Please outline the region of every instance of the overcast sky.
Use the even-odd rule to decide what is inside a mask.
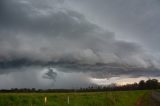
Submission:
[[[100,84],[104,82],[103,79],[107,79],[106,84],[120,81],[125,82],[121,79],[133,78],[138,79],[152,77],[159,78],[160,72],[160,49],[159,45],[160,37],[160,26],[159,22],[160,16],[160,0],[44,0],[1,0],[0,3],[0,80],[0,88],[25,87],[50,88],[71,88],[84,87],[93,84]],[[50,62],[51,69],[47,68]],[[133,83],[133,79],[129,81]]]

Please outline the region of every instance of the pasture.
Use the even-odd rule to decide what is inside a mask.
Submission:
[[[149,95],[150,91],[147,91],[143,90],[145,91],[116,91],[100,92],[96,92],[74,93],[76,92],[70,93],[0,93],[0,106],[136,106],[139,99],[145,95]],[[46,104],[45,103],[45,97],[47,97]]]

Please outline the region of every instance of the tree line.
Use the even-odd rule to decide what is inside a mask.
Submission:
[[[95,86],[97,85],[87,87],[87,88],[71,89],[41,89],[29,88],[25,88],[17,89],[19,88],[5,89],[1,89],[0,92],[4,92],[8,93],[9,92],[14,92],[16,93],[21,92],[19,93],[24,92],[32,92],[43,93],[58,92],[96,92],[101,91],[99,92],[104,91],[116,91],[131,90],[145,90],[160,89],[160,81],[159,83],[157,79],[149,79],[146,81],[142,80],[137,83],[122,85],[112,84],[108,86]]]
[[[160,81],[159,83],[157,79],[149,79],[145,81],[143,80],[139,81],[139,83],[128,84],[124,85],[111,84],[110,86],[99,86],[95,87],[97,86],[94,87],[92,86],[88,88],[87,88],[83,90],[94,91],[115,91],[130,90],[149,90],[156,89],[160,89]]]

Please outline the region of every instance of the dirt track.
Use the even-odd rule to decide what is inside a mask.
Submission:
[[[136,104],[136,106],[160,106],[160,92],[154,91],[153,91],[148,95],[144,95],[140,98],[138,100]]]
[[[160,106],[160,92],[154,91],[152,91],[151,96],[151,100],[152,106]]]

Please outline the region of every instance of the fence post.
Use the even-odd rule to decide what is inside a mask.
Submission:
[[[46,106],[47,102],[47,97],[45,97],[44,100],[45,106]]]
[[[68,95],[67,101],[68,105],[70,101],[69,102],[69,97]]]

